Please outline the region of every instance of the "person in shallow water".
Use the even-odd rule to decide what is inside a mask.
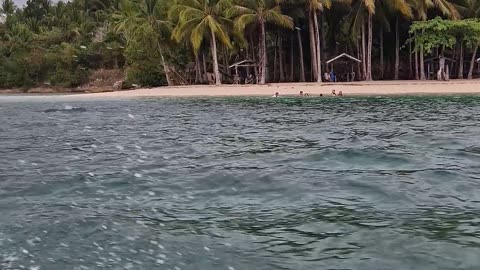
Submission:
[[[340,90],[338,94],[338,96],[343,96],[343,92]]]
[[[335,96],[337,95],[335,89],[332,90],[332,95]]]
[[[279,97],[279,93],[277,92],[271,97],[276,97],[274,98]]]
[[[302,91],[300,91],[299,94],[302,98],[304,96],[304,92]]]

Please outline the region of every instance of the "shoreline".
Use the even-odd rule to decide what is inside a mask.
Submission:
[[[437,81],[377,81],[367,82],[363,81],[346,83],[314,83],[310,82],[298,83],[274,83],[266,85],[224,85],[220,86],[206,85],[194,85],[150,88],[142,88],[131,90],[91,93],[70,93],[36,94],[29,93],[23,94],[0,94],[0,96],[14,96],[18,97],[25,96],[50,96],[70,98],[125,98],[148,97],[243,97],[249,96],[256,97],[270,97],[279,91],[280,96],[298,96],[300,91],[307,93],[312,97],[321,95],[326,96],[331,96],[331,92],[334,88],[337,92],[342,91],[345,96],[376,96],[441,95],[480,95],[480,79],[474,80],[452,80],[447,82]]]

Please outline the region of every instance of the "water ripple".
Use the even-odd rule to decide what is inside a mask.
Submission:
[[[476,269],[480,264],[480,180],[479,97],[412,97],[276,99],[251,98],[151,99],[67,102],[63,100],[26,101],[16,103],[1,99],[0,144],[0,269],[193,269]]]

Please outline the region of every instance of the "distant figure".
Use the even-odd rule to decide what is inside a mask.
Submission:
[[[351,76],[351,80],[352,82],[355,81],[355,75],[356,75],[354,71],[352,71]]]
[[[304,92],[302,91],[301,90],[299,94],[302,98],[304,96]]]
[[[445,78],[445,74],[442,67],[438,70],[437,75],[437,80],[441,81],[445,81],[446,80]]]
[[[275,97],[275,98],[279,97],[279,93],[277,92],[271,97]]]
[[[323,97],[323,94],[318,95],[321,97]]]
[[[327,72],[324,73],[325,81],[329,82],[331,80],[330,76],[331,75]]]
[[[308,93],[304,93],[304,97],[309,97],[310,95]]]
[[[338,96],[343,96],[343,92],[340,90],[338,94]]]
[[[335,96],[337,95],[335,91],[335,89],[332,90],[332,95]]]
[[[330,72],[330,81],[332,82],[336,82],[336,75],[333,70]]]
[[[252,74],[248,74],[247,78],[245,79],[245,83],[248,84],[254,84],[254,78]]]

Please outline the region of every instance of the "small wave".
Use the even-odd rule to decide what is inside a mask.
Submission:
[[[65,113],[76,112],[86,112],[87,110],[86,108],[80,107],[76,107],[68,106],[68,105],[63,108],[59,108],[49,109],[45,110],[44,113],[63,112]]]

